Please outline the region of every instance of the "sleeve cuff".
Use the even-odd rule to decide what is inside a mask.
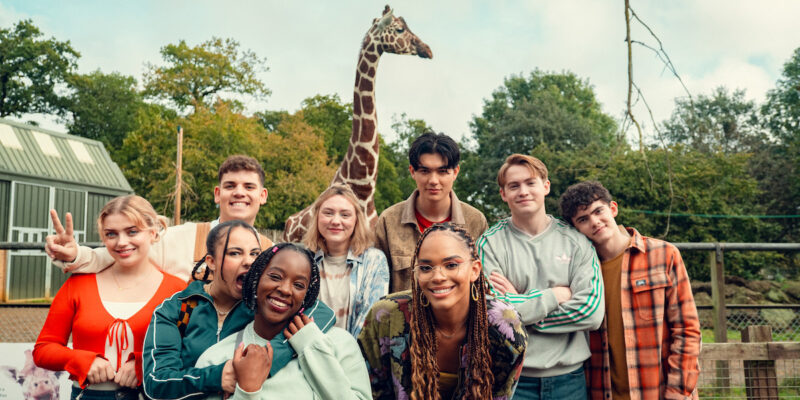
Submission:
[[[545,306],[547,314],[549,314],[558,309],[559,306],[558,301],[552,289],[548,288],[542,292],[543,302]]]
[[[257,399],[260,393],[261,389],[261,388],[254,392],[248,392],[242,389],[237,383],[236,385],[235,392],[233,397],[236,399]]]
[[[298,354],[302,354],[303,350],[315,341],[322,339],[325,336],[315,323],[310,323],[302,328],[294,335],[288,341]]]

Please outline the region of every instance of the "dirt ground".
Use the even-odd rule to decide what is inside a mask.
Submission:
[[[23,343],[31,343],[35,342],[47,316],[49,309],[47,306],[8,306],[4,305],[0,307],[0,342],[8,343],[12,342]]]

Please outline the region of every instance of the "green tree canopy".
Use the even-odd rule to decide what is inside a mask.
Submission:
[[[776,87],[767,93],[767,100],[761,110],[765,118],[767,126],[775,136],[786,142],[800,141],[800,48],[796,48],[784,66],[781,77],[778,81]]]
[[[496,173],[506,157],[513,153],[529,154],[535,147],[544,144],[559,151],[576,151],[592,144],[597,145],[601,151],[607,152],[615,141],[616,124],[613,118],[603,113],[592,88],[588,82],[569,72],[551,74],[536,69],[529,77],[515,76],[506,79],[503,86],[494,91],[490,99],[484,101],[483,113],[472,120],[472,138],[463,146],[464,154],[460,176],[456,182],[457,193],[483,211],[490,220],[495,220],[506,213],[506,208],[499,197],[496,182]]]
[[[52,38],[43,40],[43,33],[29,20],[22,20],[11,29],[0,29],[0,117],[17,116],[28,113],[54,113],[59,114],[63,112],[62,98],[55,91],[56,85],[63,83],[65,79],[76,67],[76,61],[81,55],[72,48],[69,41],[62,42]]]
[[[767,195],[765,199],[770,213],[780,215],[796,215],[800,213],[800,48],[796,48],[784,66],[782,74],[775,88],[767,92],[767,100],[761,108],[761,113],[765,126],[776,141],[765,143],[754,158],[753,175],[759,179],[761,188]],[[800,218],[788,218],[781,221],[783,228],[782,239],[786,241],[800,241]]]
[[[238,42],[232,39],[223,39],[215,37],[197,46],[190,47],[182,40],[176,44],[169,44],[161,48],[161,54],[166,66],[156,66],[149,63],[144,78],[144,94],[151,98],[170,101],[180,110],[191,107],[195,110],[199,107],[210,107],[215,101],[214,96],[223,93],[243,94],[261,98],[268,96],[271,92],[257,77],[258,73],[267,70],[266,59],[261,59],[253,52],[240,50]]]
[[[342,161],[346,153],[352,131],[352,103],[343,103],[337,94],[329,95],[318,95],[303,100],[301,106],[305,122],[320,130],[324,133],[324,143],[330,161],[337,163]]]
[[[141,96],[136,89],[136,82],[134,78],[117,73],[105,74],[98,70],[88,74],[73,74],[66,77],[72,93],[66,97],[65,108],[71,118],[67,120],[67,127],[70,134],[102,141],[112,154],[120,148],[126,135],[137,128],[137,117],[138,111],[144,104]]]
[[[159,106],[149,106],[139,112],[139,127],[124,140],[119,162],[126,177],[137,192],[150,200],[157,209],[166,214],[172,214],[171,206],[175,189],[176,129],[179,125],[184,128],[183,159],[183,219],[188,220],[212,220],[218,216],[213,199],[213,189],[217,184],[218,166],[231,154],[246,154],[259,160],[266,173],[265,187],[270,191],[268,201],[256,219],[257,227],[280,229],[288,216],[310,204],[327,185],[334,172],[334,167],[328,163],[322,139],[300,116],[290,117],[280,123],[279,128],[284,134],[266,131],[257,118],[243,116],[236,105],[220,101],[211,108],[200,108],[193,114],[180,118],[172,111]]]
[[[676,99],[675,108],[669,120],[664,123],[664,135],[669,143],[675,144],[679,143],[689,145],[702,152],[710,152],[721,151],[726,153],[745,152],[751,151],[759,146],[766,139],[758,120],[757,109],[754,102],[745,100],[745,90],[736,90],[731,93],[724,87],[718,87],[709,95],[699,95],[692,101],[685,98]]]

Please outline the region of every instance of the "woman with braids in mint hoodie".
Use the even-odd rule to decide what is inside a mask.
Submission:
[[[143,350],[143,377],[145,394],[152,399],[190,399],[201,398],[211,393],[232,392],[235,386],[234,371],[230,361],[195,369],[195,363],[203,351],[241,329],[253,320],[253,312],[241,302],[244,277],[261,250],[258,234],[254,228],[243,221],[234,220],[220,223],[211,230],[205,243],[209,253],[205,259],[207,270],[203,279],[194,281],[184,290],[167,299],[155,310],[146,335]],[[276,372],[294,356],[294,352],[280,334],[272,344],[275,353],[273,371]],[[316,303],[307,311],[318,321],[334,321],[332,311],[322,303]]]
[[[314,305],[320,289],[320,272],[312,252],[299,244],[280,243],[264,251],[254,262],[243,283],[243,303],[256,314],[254,320],[242,330],[213,346],[202,355],[197,363],[198,367],[223,363],[231,359],[237,381],[233,399],[365,399],[371,399],[371,390],[365,363],[355,339],[344,329],[332,326],[327,333],[323,332],[332,322],[324,323],[306,315],[310,307]],[[298,355],[279,371],[275,371],[274,347],[276,338],[282,334]]]

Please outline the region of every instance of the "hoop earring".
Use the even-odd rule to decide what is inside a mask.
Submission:
[[[471,294],[472,300],[473,300],[477,302],[479,299],[479,292],[477,287],[473,281],[471,284]]]
[[[420,293],[420,303],[422,306],[423,307],[428,307],[430,304],[430,302],[425,295],[421,292]]]

